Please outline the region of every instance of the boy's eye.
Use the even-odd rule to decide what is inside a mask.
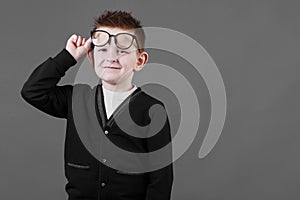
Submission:
[[[118,49],[117,52],[119,54],[129,54],[129,53],[128,49],[126,52],[126,50]],[[108,50],[108,48],[102,47],[103,48],[98,48],[97,52],[98,51],[99,52],[107,52]]]
[[[124,54],[130,53],[128,51],[124,50],[119,50],[119,53]]]
[[[107,48],[99,48],[98,51],[101,52],[106,52],[107,50]]]

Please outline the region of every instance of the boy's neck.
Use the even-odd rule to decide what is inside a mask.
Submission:
[[[134,86],[131,82],[126,84],[110,84],[104,81],[102,81],[102,84],[105,89],[116,92],[123,92],[131,90]]]

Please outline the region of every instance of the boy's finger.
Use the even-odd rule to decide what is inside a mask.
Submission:
[[[80,46],[82,40],[81,36],[78,36],[76,45],[78,46],[76,47]]]
[[[88,38],[88,40],[86,40],[85,45],[84,43],[85,48],[89,50],[90,48],[90,46],[92,42],[91,38]]]
[[[81,46],[85,44],[85,40],[87,39],[83,38],[81,44]]]
[[[70,41],[75,42],[76,42],[77,38],[77,35],[73,34],[69,39]]]

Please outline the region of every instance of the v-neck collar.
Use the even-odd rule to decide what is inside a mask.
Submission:
[[[102,84],[98,84],[96,89],[95,96],[95,107],[97,116],[99,123],[101,123],[103,128],[108,126],[110,127],[113,125],[114,121],[115,118],[121,113],[122,109],[126,103],[129,103],[129,101],[134,99],[141,91],[141,88],[139,87],[135,90],[127,97],[125,99],[113,112],[109,118],[107,118],[106,110],[104,100],[104,96],[103,91]],[[99,98],[100,95],[100,100]]]

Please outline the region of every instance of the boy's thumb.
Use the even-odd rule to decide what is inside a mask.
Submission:
[[[92,42],[91,38],[90,38],[87,40],[86,41],[84,45],[84,47],[88,50],[89,50]]]

